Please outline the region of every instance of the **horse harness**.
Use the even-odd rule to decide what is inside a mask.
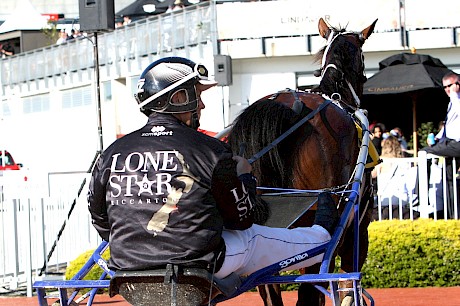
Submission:
[[[287,89],[279,91],[268,98],[270,100],[275,100],[280,94],[289,93],[294,97],[294,102],[291,107],[292,110],[299,115],[307,108],[310,112],[304,117],[272,142],[248,159],[249,163],[253,163],[259,159],[280,143],[283,140],[312,118],[322,110],[332,103],[345,111],[340,104],[340,94],[334,93],[331,98],[324,96],[325,101],[316,108],[312,110],[304,104],[298,95],[299,91],[287,88]],[[374,146],[373,150],[370,148],[369,152],[369,156],[371,160],[366,166],[366,168],[372,168],[380,162]],[[349,182],[341,186],[337,186],[324,189],[331,191],[340,190],[345,188],[351,183]],[[361,139],[363,132],[361,128],[354,119],[356,127],[358,131],[358,137]],[[241,144],[240,150],[245,150],[245,144]],[[326,124],[326,127],[330,130],[328,122],[323,120]],[[373,147],[372,142],[368,146]],[[239,155],[243,155],[241,151]]]
[[[250,164],[254,163],[256,161],[272,149],[277,145],[283,140],[295,131],[309,120],[311,119],[318,113],[332,102],[331,100],[327,100],[321,104],[315,109],[304,117],[299,121],[278,137],[271,143],[255,154],[250,158],[248,160]],[[293,90],[287,89],[289,93],[290,91],[294,96],[295,100],[292,108],[298,111],[301,110],[303,104],[298,97],[297,92]],[[269,99],[272,100],[276,99],[276,98],[281,91],[271,96]]]

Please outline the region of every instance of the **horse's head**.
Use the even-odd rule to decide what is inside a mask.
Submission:
[[[327,40],[327,44],[317,55],[317,59],[321,61],[321,69],[320,71],[322,79],[319,86],[320,91],[335,99],[334,94],[340,94],[341,100],[346,104],[354,108],[360,106],[360,99],[362,95],[363,85],[367,79],[364,74],[364,58],[362,48],[365,41],[373,32],[377,19],[369,26],[361,32],[354,32],[348,31],[344,28],[340,29],[329,26],[321,17],[318,26],[320,35]]]

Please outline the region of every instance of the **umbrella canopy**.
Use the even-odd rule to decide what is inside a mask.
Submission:
[[[160,14],[166,12],[170,6],[174,5],[177,0],[137,0],[126,7],[122,9],[115,14],[118,16],[122,16],[139,17]],[[181,2],[185,7],[191,4],[186,0],[182,0]]]
[[[379,63],[379,67],[380,71],[373,76],[365,83],[363,91],[364,95],[397,94],[431,88],[442,88],[442,77],[450,71],[440,60],[429,55],[406,53],[392,55]]]
[[[402,53],[388,57],[379,63],[379,71],[366,81],[363,91],[363,107],[368,109],[371,122],[373,114],[381,116],[378,121],[388,121],[393,127],[397,126],[403,128],[410,129],[410,121],[412,121],[412,131],[414,143],[414,153],[418,150],[417,139],[417,121],[424,122],[423,120],[434,122],[435,125],[445,117],[449,100],[442,87],[442,78],[446,73],[451,72],[439,59],[423,54]]]

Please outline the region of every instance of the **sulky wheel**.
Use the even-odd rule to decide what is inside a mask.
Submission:
[[[347,294],[344,298],[341,303],[341,306],[355,306],[354,302],[354,298],[353,298],[352,294]]]
[[[355,305],[353,294],[352,292],[348,294],[344,297],[344,298],[341,303],[341,306],[357,306],[359,305]],[[363,305],[361,306],[367,306],[367,304],[365,300],[363,298]]]

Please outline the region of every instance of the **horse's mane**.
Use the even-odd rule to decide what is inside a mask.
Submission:
[[[233,152],[238,152],[241,144],[246,142],[246,149],[244,157],[249,158],[261,150],[272,142],[280,135],[294,124],[300,119],[298,115],[288,107],[280,103],[267,99],[261,99],[246,108],[234,121],[231,132],[228,137],[228,141],[232,148]],[[287,186],[290,179],[291,173],[285,169],[289,169],[286,166],[295,147],[288,145],[289,141],[289,137],[280,144],[276,146],[267,153],[258,161],[253,164],[254,173],[261,183],[276,187]],[[259,165],[272,165],[272,169],[264,168],[262,172]]]

